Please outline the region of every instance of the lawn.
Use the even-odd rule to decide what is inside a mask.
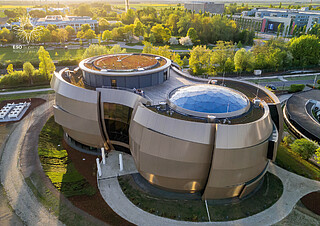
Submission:
[[[158,10],[166,8],[168,8],[172,7],[177,9],[178,8],[184,9],[184,7],[182,3],[181,6],[177,6],[177,4],[159,4],[145,3],[141,3],[137,4],[133,3],[130,3],[130,8],[134,8],[138,10],[141,9],[145,8],[146,7],[150,7],[154,8]],[[122,8],[124,8],[124,4],[120,4],[122,5],[112,5],[114,6]]]
[[[285,169],[289,171],[297,174],[311,179],[320,181],[320,169],[311,163],[301,158],[300,155],[292,151],[283,144],[282,143],[279,147],[277,154],[276,160],[276,164]]]
[[[39,89],[50,88],[49,81],[48,84],[40,85],[29,86],[21,87],[14,88],[10,88],[6,89],[8,88],[2,89],[0,91],[0,95],[2,91],[3,92],[7,92],[16,91],[28,90]]]
[[[27,60],[26,59],[31,62],[39,62],[37,52],[39,48],[38,46],[32,46],[32,48],[28,48],[19,50],[16,50],[11,47],[8,47],[0,48],[0,62],[4,62],[8,61],[12,62],[17,61],[21,61],[25,62]],[[67,50],[63,49],[55,49],[53,50],[48,50],[48,51],[50,55],[53,60],[62,60],[77,59],[81,58],[85,50],[86,49],[71,49]]]
[[[35,92],[29,93],[15,94],[5,95],[1,95],[1,92],[0,95],[0,102],[6,100],[23,99],[28,98],[32,98],[40,95],[47,94],[52,94],[54,93],[53,89],[52,91],[47,91]]]
[[[68,157],[67,151],[61,146],[61,141],[63,138],[63,132],[62,127],[55,123],[53,116],[47,122],[43,128],[40,134],[39,139],[38,152],[43,169],[46,174],[50,179],[54,186],[66,196],[69,197],[77,195],[95,195],[96,189],[90,185],[82,175],[75,169],[74,165]]]
[[[19,61],[23,62],[27,61],[37,63],[39,62],[37,52],[39,48],[39,47],[35,46],[34,47],[27,49],[18,50],[14,50],[12,47],[8,47],[0,48],[0,62],[4,63],[9,61],[11,62],[15,62]],[[81,49],[71,49],[67,50],[59,48],[60,49],[48,50],[48,51],[52,59],[52,60],[56,61],[63,60],[67,60],[82,59],[83,53],[85,52],[85,48]],[[134,49],[128,48],[126,49],[127,53],[140,53],[143,51],[139,49]]]
[[[269,83],[281,81],[277,78],[271,78],[269,79],[244,79],[247,81],[258,84],[258,83],[262,83],[262,82],[264,83],[269,82]]]
[[[315,79],[315,75],[312,75],[308,76],[301,76],[289,77],[285,77],[283,78],[289,81],[293,81],[304,80],[313,80]],[[320,76],[318,76],[318,79],[320,79]]]
[[[208,219],[204,201],[197,199],[192,200],[178,199],[168,199],[144,192],[140,189],[136,188],[137,185],[132,186],[132,177],[127,175],[128,176],[122,176],[118,178],[121,187],[124,193],[129,199],[133,203],[142,209],[153,214],[178,220],[203,222],[208,221]],[[240,219],[255,214],[264,210],[274,204],[280,197],[283,191],[283,186],[281,180],[272,174],[270,173],[266,173],[263,183],[257,192],[239,202],[224,204],[216,202],[208,201],[208,205],[211,221],[226,221]]]

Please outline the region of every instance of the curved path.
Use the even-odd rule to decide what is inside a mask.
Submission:
[[[285,170],[271,163],[269,167],[268,171],[278,176],[282,181],[284,188],[284,192],[278,201],[272,206],[264,211],[249,217],[233,221],[219,222],[191,222],[179,221],[161,217],[151,214],[142,210],[129,201],[122,191],[120,186],[116,177],[102,180],[98,180],[99,187],[101,194],[110,207],[118,214],[129,222],[139,225],[154,225],[152,226],[161,225],[205,225],[209,224],[222,225],[269,225],[277,223],[288,215],[299,200],[305,195],[311,192],[320,190],[320,182],[302,177]]]
[[[22,148],[23,141],[27,132],[30,127],[38,118],[49,110],[53,103],[52,101],[49,101],[40,106],[33,111],[22,120],[11,133],[9,137],[2,147],[3,151],[0,166],[0,172],[1,182],[3,186],[10,204],[20,218],[28,225],[63,225],[56,216],[52,215],[37,199],[26,183],[22,174],[20,166],[20,160],[19,155]]]

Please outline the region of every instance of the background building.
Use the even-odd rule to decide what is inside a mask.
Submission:
[[[98,21],[94,20],[87,16],[66,16],[64,17],[60,15],[49,15],[44,18],[30,18],[30,21],[33,26],[42,26],[46,27],[50,24],[55,25],[59,28],[65,28],[66,26],[70,26],[72,27],[77,31],[81,29],[81,25],[85,24],[89,24],[92,30],[93,29],[94,30],[98,25]],[[20,22],[12,22],[11,26],[16,25],[20,26]]]
[[[101,147],[123,151],[132,154],[137,170],[151,184],[169,190],[188,193],[201,192],[203,199],[219,199],[245,196],[255,189],[267,171],[268,163],[275,159],[279,138],[282,132],[282,112],[279,100],[272,92],[255,84],[231,79],[217,79],[217,85],[212,85],[203,80],[198,81],[182,76],[178,69],[171,67],[171,61],[163,57],[147,54],[120,54],[94,57],[82,61],[79,68],[74,71],[64,69],[54,75],[51,84],[56,93],[56,101],[54,112],[56,122],[61,125],[66,133],[65,139],[69,145],[81,151],[98,154]]]
[[[199,13],[200,10],[203,14],[203,12],[207,12],[215,14],[222,14],[224,11],[224,4],[222,3],[217,4],[217,3],[212,2],[208,2],[194,1],[196,2],[186,3],[185,2],[184,7],[188,10],[194,11],[197,13]]]

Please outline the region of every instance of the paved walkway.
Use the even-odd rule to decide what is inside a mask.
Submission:
[[[54,90],[51,88],[43,88],[41,89],[36,89],[28,90],[16,91],[4,92],[0,92],[0,95],[5,95],[20,94],[26,93],[41,92]]]
[[[13,133],[9,137],[3,146],[3,153],[0,166],[0,172],[1,182],[6,193],[10,205],[15,211],[18,216],[28,225],[63,225],[57,218],[57,217],[51,214],[37,199],[26,183],[20,170],[20,161],[19,157],[25,135],[30,127],[52,104],[52,102],[47,102],[40,106],[33,111],[23,120],[18,124]]]
[[[114,150],[112,150],[108,155],[106,159],[106,163],[104,166],[101,161],[101,166],[102,176],[97,179],[106,179],[123,175],[136,173],[138,172],[135,165],[134,161],[131,155],[121,152]],[[124,170],[120,171],[119,154],[122,154],[123,164],[123,169]]]
[[[117,178],[111,178],[99,181],[99,188],[103,197],[108,204],[115,212],[128,221],[138,225],[151,225],[155,226],[159,225],[206,225],[210,224],[219,225],[270,225],[278,222],[287,217],[298,201],[305,195],[311,192],[320,190],[320,182],[308,179],[287,171],[271,163],[269,167],[268,171],[278,176],[282,181],[284,188],[284,192],[278,201],[272,206],[264,211],[250,217],[233,221],[221,222],[192,222],[178,221],[153,215],[140,209],[129,201],[123,193],[119,184]]]

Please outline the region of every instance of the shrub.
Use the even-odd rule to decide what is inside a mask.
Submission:
[[[317,143],[316,143],[312,141],[307,140],[309,139],[301,138],[303,139],[298,139],[293,142],[290,146],[290,147],[292,150],[293,151],[299,153],[302,158],[306,160],[308,160],[316,151],[316,150],[318,147]]]
[[[317,79],[317,84],[320,84],[320,78],[318,81]]]
[[[176,37],[171,37],[169,40],[170,45],[178,45],[179,43]]]
[[[293,93],[301,91],[305,88],[305,85],[303,84],[292,84],[289,89],[289,91],[288,89],[289,93]]]
[[[316,158],[318,164],[320,164],[320,146],[316,151],[316,153],[315,153],[317,157]]]
[[[294,142],[294,138],[290,135],[288,135],[284,137],[283,140],[284,145],[288,147]]]

